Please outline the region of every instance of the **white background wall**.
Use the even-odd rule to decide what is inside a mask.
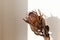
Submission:
[[[21,19],[24,18],[25,14],[27,11],[27,0],[0,0],[0,40],[27,40],[27,24]]]
[[[43,13],[42,14],[46,15],[45,20],[46,18],[46,24],[48,24],[50,28],[51,33],[52,31],[51,37],[52,35],[53,40],[60,40],[60,0],[28,0],[28,11],[34,10],[37,9],[41,9],[39,10]],[[28,40],[41,40],[39,39],[43,40],[43,38],[35,35],[30,29],[28,26]],[[52,40],[52,39],[51,38],[51,40]]]

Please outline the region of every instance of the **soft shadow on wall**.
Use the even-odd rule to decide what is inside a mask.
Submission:
[[[48,17],[46,20],[48,25],[49,25],[51,33],[52,31],[51,37],[52,35],[53,40],[60,40],[60,30],[59,32],[60,28],[60,19],[57,17],[51,16],[52,17]]]

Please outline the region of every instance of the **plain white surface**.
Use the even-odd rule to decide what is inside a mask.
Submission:
[[[41,13],[45,15],[46,17],[45,18],[46,20],[46,24],[48,24],[50,28],[50,32],[52,32],[51,36],[52,36],[51,40],[56,40],[60,40],[59,36],[60,38],[60,30],[59,32],[60,28],[59,30],[60,26],[60,0],[28,0],[28,11],[35,10],[36,9],[40,9]],[[30,29],[29,28],[28,26],[28,40],[32,39],[30,40],[36,40],[36,39],[39,40],[41,39],[42,40],[43,40],[40,36],[40,39],[39,39],[39,35],[38,37],[32,33]],[[34,37],[35,39],[33,39]],[[32,37],[32,35],[33,35],[33,36]],[[36,37],[38,38],[35,38]],[[52,39],[52,38],[53,38],[54,39]]]

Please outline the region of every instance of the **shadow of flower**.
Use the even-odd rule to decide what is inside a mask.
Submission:
[[[51,36],[53,37],[53,40],[60,40],[59,36],[60,38],[60,19],[57,17],[52,16],[47,18],[46,19],[47,25],[49,25],[50,29],[51,33],[52,32]]]

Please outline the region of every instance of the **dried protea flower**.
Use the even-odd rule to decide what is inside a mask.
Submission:
[[[45,21],[39,10],[37,11],[40,13],[40,17],[36,11],[29,12],[28,17],[27,15],[26,19],[22,19],[29,24],[30,24],[30,26],[32,30],[35,34],[40,35],[40,34],[45,26]]]
[[[49,26],[47,24],[46,26],[45,19],[44,20],[43,16],[40,11],[39,9],[38,11],[40,15],[37,15],[39,14],[35,11],[29,12],[26,18],[24,19],[23,19],[26,23],[30,24],[31,30],[37,35],[44,36],[45,37],[49,37],[49,32],[48,34],[49,30]]]

